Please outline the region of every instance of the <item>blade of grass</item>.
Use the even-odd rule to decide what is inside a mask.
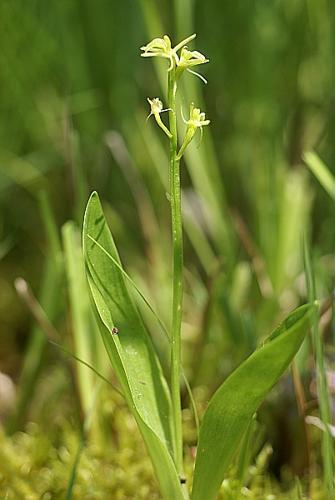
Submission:
[[[278,224],[277,233],[278,237],[275,250],[275,257],[268,263],[272,270],[273,284],[277,294],[283,291],[296,277],[302,267],[301,258],[301,228],[305,226],[307,222],[309,214],[311,198],[305,176],[303,171],[288,171],[285,176],[285,180],[281,189],[277,208]]]
[[[297,476],[295,479],[295,491],[296,499],[299,500],[303,500],[304,498],[301,483],[299,478]]]
[[[82,426],[79,442],[77,450],[71,471],[67,489],[65,497],[65,500],[72,500],[73,496],[73,492],[75,484],[77,474],[80,461],[85,445],[86,437],[89,431],[92,424],[92,417],[94,413],[95,407],[95,403],[98,392],[97,388],[93,391],[91,402],[91,406],[89,410],[86,415],[85,420]]]
[[[48,243],[50,252],[53,259],[57,260],[61,254],[61,246],[58,231],[57,225],[53,214],[48,196],[48,194],[44,189],[38,193],[38,199],[40,211],[43,220],[46,236]]]
[[[92,357],[96,349],[94,335],[94,330],[91,330],[89,321],[90,305],[84,270],[84,264],[81,249],[81,243],[79,234],[74,223],[70,221],[65,224],[62,229],[63,242],[64,246],[64,257],[69,293],[72,331],[74,344],[74,349],[79,358],[86,359],[92,364]],[[94,380],[91,373],[78,364],[76,367],[79,395],[82,409],[85,415],[91,407],[91,402],[94,385]]]
[[[113,384],[102,374],[97,370],[90,364],[84,360],[80,358],[60,344],[52,340],[48,339],[48,342],[52,345],[56,347],[72,358],[74,360],[81,364],[85,367],[90,369],[93,373],[103,381],[112,387],[114,391],[118,393],[120,396],[124,397],[124,394]]]
[[[33,293],[27,282],[21,278],[19,278],[14,282],[18,293],[33,316],[36,322],[44,333],[48,342],[59,349],[66,354],[89,369],[102,380],[107,383],[117,392],[123,397],[124,396],[119,389],[90,364],[77,356],[55,340],[56,339],[60,339],[60,335],[54,327],[47,316],[41,305],[36,298]]]
[[[81,456],[85,446],[85,442],[84,433],[82,432],[75,457],[74,462],[72,466],[67,488],[65,496],[65,500],[72,500],[73,496],[73,489],[74,487]]]
[[[60,306],[60,295],[59,291],[63,280],[63,267],[60,253],[59,252],[60,244],[58,240],[57,230],[57,226],[52,213],[48,198],[42,194],[40,197],[40,209],[42,218],[47,236],[47,240],[51,255],[47,257],[45,264],[45,269],[43,274],[39,301],[42,307],[46,312],[47,316],[53,320],[57,316]],[[7,429],[10,433],[14,432],[22,426],[29,405],[31,401],[43,362],[43,357],[47,340],[38,324],[33,327],[31,334],[22,369],[19,382],[19,390],[17,404],[13,414],[8,423]]]
[[[333,440],[328,427],[332,422],[330,397],[328,391],[326,367],[324,353],[324,347],[322,338],[319,328],[319,312],[315,310],[313,314],[312,333],[312,337],[315,359],[316,371],[317,389],[319,404],[320,418],[325,426],[325,432],[322,432],[322,455],[324,482],[329,498],[333,498],[335,491],[334,479],[335,469],[334,470],[335,462]],[[305,274],[306,278],[307,290],[309,300],[316,300],[316,287],[312,259],[309,244],[305,235],[303,244],[304,252]]]
[[[310,170],[314,175],[321,185],[333,200],[335,200],[335,178],[326,165],[314,151],[309,151],[304,153],[303,158],[304,161]]]

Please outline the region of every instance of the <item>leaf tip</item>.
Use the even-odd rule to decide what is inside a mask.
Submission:
[[[321,300],[314,300],[312,304],[313,305],[313,309],[316,311],[320,309],[321,302],[319,301]]]
[[[100,199],[99,198],[98,192],[94,190],[94,192],[93,190],[89,198],[88,203],[89,203],[94,200],[96,199]]]

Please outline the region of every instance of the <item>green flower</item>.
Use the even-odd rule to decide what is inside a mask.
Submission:
[[[206,119],[204,111],[203,113],[199,108],[195,108],[193,103],[191,103],[190,108],[190,116],[189,120],[185,121],[184,119],[184,121],[188,126],[196,129],[209,124],[210,120]]]
[[[186,46],[187,43],[193,40],[196,36],[194,33],[182,41],[174,47],[172,47],[170,38],[166,35],[161,38],[155,38],[145,46],[141,47],[142,52],[141,57],[160,57],[168,59],[170,62],[169,71],[177,67],[179,73],[180,72],[193,66],[208,62],[204,55],[196,51],[189,51]],[[182,48],[180,56],[177,53]]]
[[[183,47],[181,52],[180,57],[177,63],[177,76],[179,76],[185,69],[189,72],[195,75],[200,78],[203,82],[207,84],[207,80],[203,76],[196,72],[190,69],[191,67],[206,63],[209,61],[204,55],[197,51],[188,51],[187,47]]]
[[[190,51],[185,47],[183,47],[178,63],[178,67],[184,69],[195,66],[201,64],[207,63],[209,61],[204,55],[197,51]]]
[[[170,139],[172,138],[172,135],[168,128],[165,126],[161,119],[160,114],[166,111],[168,111],[171,109],[163,109],[163,105],[162,101],[158,98],[152,98],[154,99],[147,98],[148,103],[149,102],[151,109],[151,111],[147,119],[149,119],[152,115],[154,116],[156,121],[159,126]]]
[[[206,119],[205,113],[200,110],[199,108],[195,108],[193,103],[191,103],[190,108],[190,116],[188,120],[182,119],[187,126],[187,127],[183,143],[177,155],[177,159],[181,159],[187,146],[189,145],[193,138],[197,130],[200,129],[201,135],[201,139],[203,131],[202,127],[210,124],[210,120]]]
[[[171,42],[170,38],[166,35],[164,35],[163,38],[155,38],[150,42],[146,45],[139,48],[144,52],[140,55],[143,57],[161,57],[166,58],[170,60],[170,66],[171,70],[175,63],[175,59],[176,53],[175,55],[173,48],[172,50]]]

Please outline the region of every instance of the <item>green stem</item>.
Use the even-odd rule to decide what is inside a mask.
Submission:
[[[172,317],[171,348],[171,386],[172,400],[175,434],[175,445],[174,456],[176,467],[181,476],[183,473],[183,457],[182,424],[180,392],[181,358],[181,330],[182,310],[183,288],[183,246],[181,204],[180,169],[180,162],[177,158],[177,146],[176,95],[177,84],[176,79],[175,68],[169,71],[168,84],[168,106],[171,110],[169,113],[169,125],[172,136],[170,140],[170,194],[172,229],[173,257],[173,294]]]

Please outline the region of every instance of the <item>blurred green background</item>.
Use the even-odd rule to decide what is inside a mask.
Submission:
[[[76,374],[70,388],[65,374],[75,368],[67,366],[54,348],[44,346],[41,331],[15,291],[14,280],[21,276],[28,282],[65,346],[76,348],[72,306],[62,262],[61,226],[70,219],[80,227],[87,198],[95,188],[101,196],[122,258],[127,269],[166,321],[169,316],[170,286],[170,228],[167,189],[167,143],[152,121],[145,122],[149,113],[146,97],[160,96],[164,101],[163,72],[166,63],[141,59],[139,48],[152,38],[168,33],[175,43],[193,32],[198,33],[194,46],[211,60],[201,71],[209,82],[207,86],[191,75],[185,76],[179,105],[185,111],[192,99],[203,108],[211,121],[200,146],[190,147],[183,170],[186,292],[183,330],[185,367],[201,404],[238,362],[246,356],[285,313],[306,300],[301,247],[303,231],[311,234],[319,298],[330,298],[333,283],[334,225],[334,202],[302,162],[303,152],[314,149],[334,173],[335,157],[335,3],[331,0],[238,0],[232,1],[162,0],[68,0],[46,1],[0,0],[0,12],[0,369],[17,384],[16,417],[6,417],[13,431],[23,428],[29,420],[40,423],[49,418],[50,392],[58,399],[58,413],[71,413],[69,401],[76,392]],[[299,422],[292,383],[287,378],[264,408],[267,438],[276,448],[272,469],[277,475],[284,464],[299,474],[306,468],[306,458],[294,433],[303,434],[303,423]],[[298,361],[308,400],[314,400],[309,387],[314,375],[308,345]],[[161,342],[149,313],[139,305],[164,359]],[[324,326],[329,366],[333,352],[331,321]],[[281,441],[283,433],[289,437],[285,446]],[[22,388],[29,379],[29,394]],[[292,415],[282,409],[289,403]]]

